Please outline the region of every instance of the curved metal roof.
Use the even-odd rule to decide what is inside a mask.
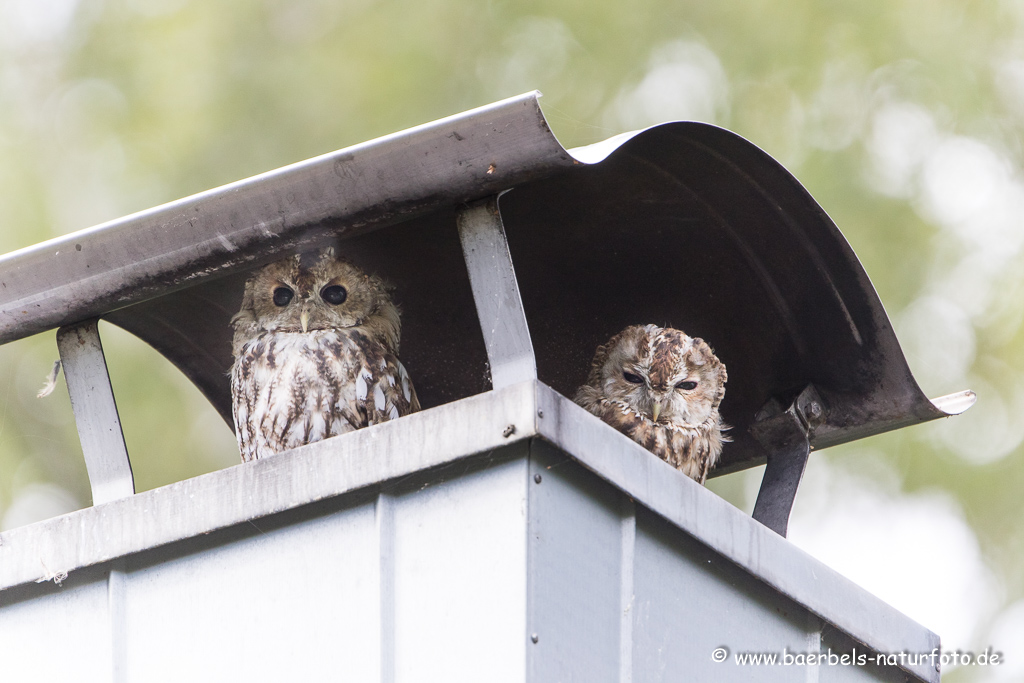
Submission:
[[[726,130],[696,122],[669,123],[568,153],[552,135],[532,93],[274,171],[0,257],[0,342],[101,315],[152,344],[192,379],[230,424],[230,326],[248,270],[292,251],[332,242],[353,261],[393,282],[403,313],[402,356],[426,408],[489,390],[487,359],[456,229],[455,211],[463,202],[505,191],[500,204],[542,381],[570,396],[584,379],[595,347],[626,325],[648,322],[679,327],[710,342],[730,371],[723,413],[734,429],[717,474],[764,462],[765,452],[746,430],[771,398],[788,400],[812,384],[828,406],[826,420],[811,433],[811,445],[818,448],[959,412],[971,403],[962,397],[937,405],[923,394],[913,378],[883,308],[863,268],[835,224],[791,174],[753,144]]]

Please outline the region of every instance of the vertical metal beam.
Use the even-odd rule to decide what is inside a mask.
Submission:
[[[634,635],[633,631],[635,598],[635,583],[634,578],[636,535],[636,506],[632,498],[622,495],[620,505],[622,541],[620,551],[620,586],[619,676],[618,683],[632,683]]]
[[[379,571],[378,580],[380,622],[379,683],[394,683],[396,664],[395,633],[395,543],[394,504],[393,496],[382,491],[378,493],[374,511],[378,542]]]
[[[537,378],[535,356],[498,206],[498,196],[493,196],[464,206],[458,211],[457,222],[470,281],[487,351],[493,389]]]
[[[134,494],[134,480],[98,331],[98,320],[94,320],[60,328],[57,333],[57,342],[92,490],[93,505],[99,504]]]
[[[807,629],[806,652],[811,653],[818,653],[822,652],[822,634],[823,622],[814,613],[807,611]],[[813,664],[807,664],[805,670],[806,672],[805,683],[819,683],[820,679],[820,664],[817,659]]]
[[[775,443],[775,449],[769,452],[768,460],[756,502],[751,516],[783,537],[787,536],[789,519],[797,491],[804,472],[810,449],[805,435],[802,439],[798,436],[783,443]]]
[[[750,428],[751,433],[768,453],[767,464],[753,512],[751,516],[783,537],[787,536],[789,519],[800,482],[804,473],[811,448],[810,439],[814,429],[824,421],[826,414],[826,405],[812,385],[808,385],[784,411],[774,398],[759,412]]]

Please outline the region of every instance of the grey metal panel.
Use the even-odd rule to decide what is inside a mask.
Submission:
[[[0,534],[0,585],[7,587],[70,570],[69,584],[93,570],[81,568],[128,554],[126,609],[129,652],[156,650],[135,625],[162,611],[170,625],[192,610],[200,616],[222,596],[244,601],[281,581],[328,582],[349,551],[371,557],[359,576],[372,577],[352,584],[365,591],[365,629],[381,644],[368,652],[364,670],[386,680],[405,680],[439,648],[459,648],[428,627],[439,622],[456,637],[478,645],[479,632],[502,628],[487,616],[465,617],[473,607],[492,608],[486,596],[509,585],[514,572],[537,572],[528,589],[513,586],[512,595],[528,590],[529,609],[538,613],[501,634],[520,631],[503,656],[515,649],[530,671],[558,676],[560,664],[539,655],[576,655],[596,661],[594,676],[641,681],[652,634],[638,612],[642,593],[659,579],[647,568],[653,525],[662,524],[659,561],[684,563],[681,573],[710,568],[723,601],[743,615],[761,614],[756,605],[797,605],[878,652],[928,652],[939,645],[936,636],[799,550],[549,388],[530,381],[298,449],[286,455],[250,463]],[[573,458],[556,467],[526,472],[520,450],[538,435]],[[49,600],[62,589],[29,583],[0,593],[0,621],[13,601]],[[473,598],[457,595],[450,586],[418,605],[409,602],[449,575]],[[349,538],[344,515],[356,510],[360,541],[335,543],[334,536]],[[933,668],[908,666],[908,672],[929,683],[939,680]],[[292,601],[274,599],[276,589],[258,599],[287,614]],[[426,629],[431,649],[409,644],[416,631]],[[391,493],[375,505],[360,505],[381,486]],[[312,599],[314,589],[288,587],[291,599]],[[526,541],[525,514],[541,537]],[[636,501],[638,526],[631,530],[629,497]],[[623,648],[631,630],[634,645],[627,668]],[[452,540],[440,540],[439,530],[451,526]],[[392,604],[383,594],[390,581],[395,586]],[[538,623],[536,645],[527,640],[534,622]],[[635,617],[624,629],[623,615],[628,606]],[[646,620],[661,601],[650,597]],[[758,604],[738,608],[741,594]],[[459,554],[467,546],[479,549],[479,556]],[[552,452],[548,446],[534,444],[538,454]],[[129,671],[140,666],[129,653]],[[507,616],[511,602],[497,605]],[[801,621],[782,626],[799,631]]]
[[[581,468],[549,445],[539,440],[531,448],[529,496],[529,606],[531,643],[528,648],[528,680],[539,683],[549,681],[611,682],[620,680],[621,570],[621,544],[622,532],[620,495],[617,490]]]
[[[18,599],[17,591],[0,591],[0,681],[31,681],[41,683],[65,683],[70,680],[86,683],[110,683],[112,662],[110,617],[105,572],[91,571],[67,578],[62,587],[41,597]]]
[[[503,458],[517,452],[518,458],[455,478],[421,487],[394,498],[394,527],[395,683],[442,681],[449,683],[476,683],[480,681],[523,681],[526,656],[526,572],[527,560],[526,519],[527,443],[522,442],[503,452]]]
[[[535,357],[498,206],[498,196],[470,204],[458,211],[458,226],[479,320],[487,350],[492,385],[494,389],[537,378]]]
[[[239,680],[254,681],[333,680],[344,670],[347,680],[372,681],[379,679],[380,658],[378,537],[373,503],[273,528],[255,521],[259,533],[196,553],[188,553],[186,547],[147,566],[130,566],[127,576],[126,612],[128,640],[128,681]]]
[[[686,534],[640,507],[637,513],[635,572],[633,679],[638,681],[667,683],[680,680],[719,681],[789,681],[804,677],[792,668],[764,666],[742,668],[729,660],[720,663],[712,660],[712,650],[725,646],[731,654],[742,651],[775,653],[808,651],[808,615],[805,609],[770,589],[756,578]]]
[[[0,534],[0,589],[48,577],[57,572],[70,571],[229,526],[403,476],[506,445],[535,434],[535,389],[533,381],[466,399],[296,449],[288,453],[218,471]],[[515,428],[514,435],[504,436],[510,424]]]
[[[98,329],[98,319],[61,329],[57,333],[57,343],[89,477],[94,505],[106,502],[134,494],[134,480],[107,368]]]
[[[656,457],[626,437],[545,385],[538,384],[537,406],[543,416],[537,420],[539,434],[569,454],[622,491],[794,601],[878,651],[928,652],[939,646],[939,637],[802,551]],[[938,681],[936,672],[924,666],[907,666],[908,671],[927,681]]]
[[[0,258],[0,344],[68,323],[73,323],[272,259],[277,255],[342,234],[351,235],[426,212],[495,193],[531,179],[543,177],[575,163],[549,130],[533,92],[304,161],[11,253]]]

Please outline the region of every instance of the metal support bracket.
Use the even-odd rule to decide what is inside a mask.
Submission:
[[[498,196],[494,196],[460,207],[457,216],[457,223],[467,269],[486,348],[490,369],[492,388],[496,389],[537,378],[536,361],[498,205]]]
[[[808,385],[784,411],[777,400],[773,399],[759,412],[749,431],[768,453],[767,464],[753,512],[751,516],[783,537],[787,535],[789,518],[811,449],[810,442],[814,429],[824,421],[827,415],[827,406],[812,385]]]
[[[76,325],[61,327],[57,333],[57,343],[90,481],[94,505],[129,496],[134,494],[134,480],[98,331],[98,320],[94,319]]]

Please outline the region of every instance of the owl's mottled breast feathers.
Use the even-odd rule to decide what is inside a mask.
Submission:
[[[322,250],[313,258],[296,256],[269,265],[254,273],[246,284],[242,307],[232,320],[234,362],[231,373],[235,428],[243,461],[252,460],[318,440],[403,416],[420,409],[415,389],[397,355],[400,332],[400,316],[383,281],[334,256],[333,250]]]
[[[703,339],[690,337],[680,330],[646,325],[628,327],[596,350],[586,384],[580,387],[574,399],[577,403],[698,482],[703,483],[720,456],[725,438],[718,408],[725,394],[726,369]]]

